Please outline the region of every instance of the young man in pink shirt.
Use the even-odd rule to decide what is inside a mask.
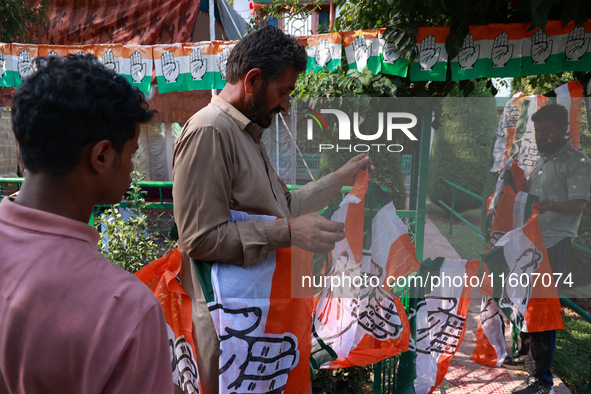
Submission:
[[[166,327],[160,306],[148,288],[133,276],[112,264],[97,252],[98,232],[87,224],[94,205],[117,203],[130,184],[130,173],[133,169],[131,158],[138,146],[139,123],[149,121],[152,116],[142,94],[122,77],[107,69],[92,55],[36,59],[36,72],[24,80],[14,96],[12,111],[13,128],[27,172],[26,179],[17,198],[4,198],[0,203],[0,393],[172,393],[173,389]]]

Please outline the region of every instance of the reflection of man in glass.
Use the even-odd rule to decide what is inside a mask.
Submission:
[[[536,164],[526,187],[529,193],[539,197],[540,202],[537,206],[540,212],[539,223],[553,273],[561,272],[566,276],[570,271],[567,266],[571,250],[571,240],[576,237],[582,214],[590,196],[591,176],[591,165],[588,157],[573,148],[567,134],[569,113],[563,106],[552,104],[539,109],[532,117],[534,123],[537,148],[541,155]],[[529,392],[544,393],[551,393],[553,385],[551,367],[555,342],[556,330],[521,334],[525,368],[530,376],[525,385],[514,392],[523,393]]]

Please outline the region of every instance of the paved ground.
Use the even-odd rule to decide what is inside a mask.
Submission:
[[[435,392],[439,394],[482,393],[508,393],[524,381],[528,374],[522,371],[483,366],[470,360],[476,343],[476,336],[477,324],[480,308],[480,297],[477,290],[473,292],[469,310],[467,327],[463,341],[451,362],[445,379]],[[444,257],[456,259],[460,259],[460,257],[434,224],[427,218],[425,230],[424,258]],[[556,394],[564,394],[571,392],[557,376],[554,376],[554,389]],[[507,336],[506,340],[508,352],[510,354],[510,340],[508,336],[510,330],[506,329]]]

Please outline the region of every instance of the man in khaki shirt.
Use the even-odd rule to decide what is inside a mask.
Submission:
[[[264,129],[269,127],[275,113],[289,110],[289,96],[294,89],[298,74],[305,70],[307,58],[305,48],[292,37],[271,26],[267,26],[244,37],[233,49],[228,59],[226,70],[227,85],[218,96],[214,96],[208,106],[197,113],[186,123],[176,143],[173,162],[173,183],[174,213],[179,232],[179,247],[192,259],[199,261],[214,261],[240,265],[249,265],[264,259],[269,252],[294,245],[315,253],[328,253],[344,236],[344,224],[333,222],[313,213],[324,207],[332,196],[339,192],[342,186],[352,183],[359,170],[369,165],[373,169],[369,158],[364,154],[355,157],[335,172],[296,191],[289,191],[271,166],[261,138]],[[218,393],[218,380],[219,344],[195,268],[188,258],[180,275],[183,286],[193,300],[194,339],[196,344],[200,378],[204,393]],[[250,220],[239,222],[229,222],[230,210],[242,211],[249,214],[271,215],[282,219],[272,221]]]

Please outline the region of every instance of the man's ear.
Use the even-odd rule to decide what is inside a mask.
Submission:
[[[115,151],[110,141],[106,140],[102,140],[91,146],[90,153],[89,162],[92,169],[97,172],[102,174],[111,168],[112,164],[111,165],[115,152]]]
[[[256,89],[262,85],[262,71],[258,68],[254,68],[249,71],[246,75],[243,81],[244,87],[244,91],[249,94],[253,94]]]

